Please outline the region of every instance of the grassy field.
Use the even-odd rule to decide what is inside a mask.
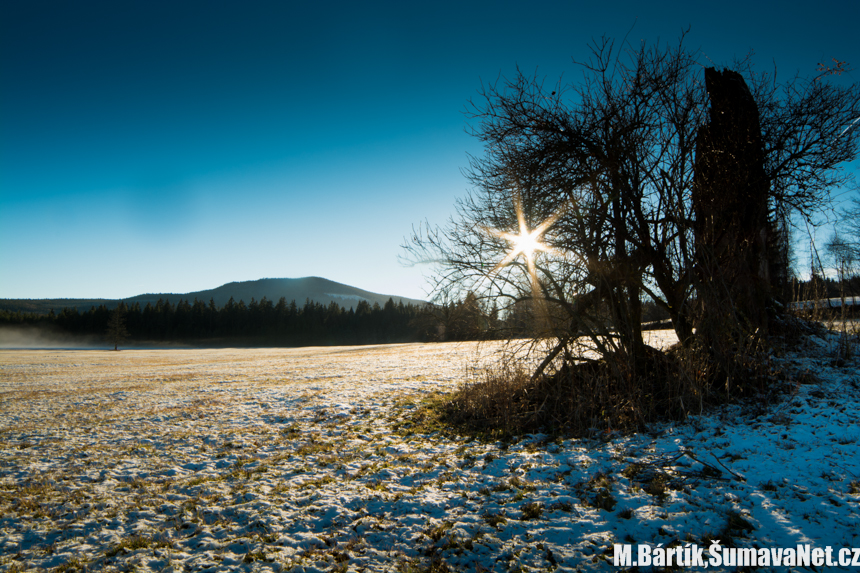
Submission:
[[[0,350],[0,571],[534,571],[619,570],[612,565],[613,543],[709,544],[715,538],[730,546],[860,546],[860,463],[857,422],[860,393],[856,359],[841,367],[829,365],[834,340],[821,337],[783,360],[786,369],[808,373],[807,382],[768,407],[730,406],[692,418],[687,424],[659,426],[646,434],[575,440],[532,435],[497,444],[414,430],[410,418],[422,401],[468,380],[475,365],[492,360],[498,346],[448,344],[289,349],[155,350]]]

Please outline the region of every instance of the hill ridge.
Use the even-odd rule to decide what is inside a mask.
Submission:
[[[192,302],[195,298],[207,303],[212,300],[218,308],[223,307],[231,297],[236,302],[242,301],[247,304],[253,299],[259,301],[265,298],[276,303],[283,297],[288,302],[294,301],[301,306],[308,300],[326,305],[334,302],[347,309],[355,307],[362,299],[371,304],[384,305],[390,297],[395,303],[422,305],[427,301],[400,296],[372,292],[317,276],[295,278],[264,278],[246,281],[233,281],[214,288],[184,293],[147,293],[120,299],[88,298],[23,299],[0,299],[0,310],[15,312],[19,311],[47,315],[52,309],[58,313],[64,308],[75,308],[82,312],[94,306],[105,305],[108,309],[116,307],[121,301],[127,304],[139,303],[142,307],[148,303],[155,304],[159,299],[172,301],[185,300]]]

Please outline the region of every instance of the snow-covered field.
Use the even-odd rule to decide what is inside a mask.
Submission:
[[[397,345],[353,348],[93,351],[73,350],[0,351],[0,570],[119,571],[529,571],[620,570],[612,565],[613,543],[641,544],[708,547],[713,539],[739,547],[860,547],[860,372],[856,358],[838,367],[831,364],[836,340],[812,338],[798,354],[778,358],[805,382],[763,411],[733,405],[681,424],[656,427],[649,433],[601,440],[554,440],[532,435],[509,444],[447,439],[440,435],[409,434],[401,424],[427,394],[454,389],[480,360],[492,359],[493,347],[470,344]]]

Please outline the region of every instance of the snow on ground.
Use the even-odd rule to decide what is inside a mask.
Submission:
[[[550,440],[540,435],[495,445],[394,430],[427,394],[454,389],[478,362],[492,358],[493,346],[452,344],[290,349],[69,351],[0,351],[0,570],[109,571],[433,571],[476,571],[613,571],[613,543],[708,546],[713,538],[740,547],[860,547],[860,430],[857,423],[860,389],[857,358],[835,366],[836,339],[810,338],[802,350],[778,359],[804,383],[765,409],[736,405],[638,435],[590,440]]]
[[[815,309],[838,308],[842,307],[842,297],[834,297],[834,298],[815,300],[798,301],[789,303],[789,307],[795,310],[810,310]],[[845,306],[860,306],[860,297],[850,296],[845,297]]]

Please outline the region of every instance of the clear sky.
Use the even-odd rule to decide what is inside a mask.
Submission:
[[[404,239],[421,220],[442,225],[469,186],[460,171],[481,148],[465,131],[464,109],[482,83],[522,70],[574,81],[578,74],[570,59],[585,59],[589,40],[606,35],[638,45],[640,40],[674,42],[689,25],[688,47],[700,50],[703,65],[727,64],[753,50],[759,69],[778,68],[779,75],[814,75],[819,61],[847,60],[854,69],[844,80],[860,80],[860,4],[854,0],[828,1],[612,2],[549,1],[372,2],[68,1],[13,0],[0,2],[0,298],[126,297],[149,292],[185,292],[213,288],[230,281],[317,275],[376,292],[426,299],[425,268],[402,266],[397,259]]]

